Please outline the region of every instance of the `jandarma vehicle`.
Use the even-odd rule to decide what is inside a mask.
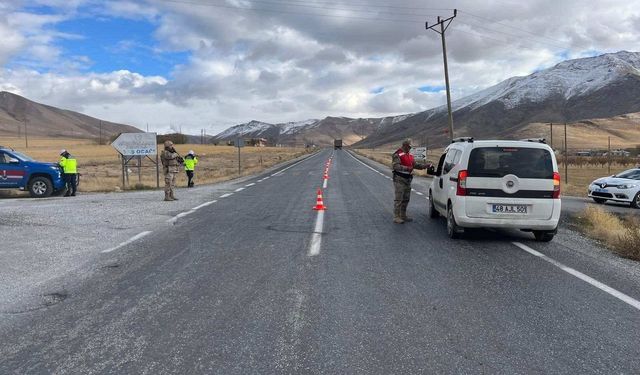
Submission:
[[[455,238],[464,232],[464,228],[513,228],[532,233],[538,241],[551,241],[557,231],[561,208],[560,191],[560,176],[555,156],[551,148],[541,140],[510,141],[506,140],[491,140],[475,141],[471,138],[459,138],[447,147],[438,164],[437,169],[430,168],[427,173],[434,176],[429,191],[429,217],[436,218],[440,215],[447,217],[447,230],[450,237]]]
[[[27,190],[32,197],[47,197],[53,194],[59,194],[65,190],[65,185],[60,168],[56,163],[37,162],[30,157],[7,147],[0,146],[0,189],[14,189]]]
[[[628,203],[631,207],[640,208],[640,168],[635,168],[607,177],[599,178],[591,183],[588,188],[588,196],[592,198],[596,203],[602,204],[609,200],[619,202]]]

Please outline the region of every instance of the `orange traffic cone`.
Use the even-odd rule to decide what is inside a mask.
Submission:
[[[324,206],[323,201],[322,194],[322,190],[320,189],[318,189],[317,194],[317,202],[316,206],[313,207],[313,210],[316,210],[321,211],[326,210],[326,206]]]

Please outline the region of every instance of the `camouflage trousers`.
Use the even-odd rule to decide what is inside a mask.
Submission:
[[[164,187],[165,194],[165,198],[169,197],[173,198],[174,196],[174,191],[176,183],[176,178],[178,174],[177,172],[169,172],[165,173],[165,189]]]
[[[406,218],[406,210],[409,203],[410,198],[411,194],[411,179],[401,177],[394,175],[393,180],[395,193],[394,204],[394,217],[399,218]]]

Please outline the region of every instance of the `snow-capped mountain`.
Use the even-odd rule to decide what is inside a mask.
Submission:
[[[266,138],[270,144],[300,145],[304,144],[331,145],[334,139],[343,139],[344,144],[348,145],[362,140],[373,133],[403,120],[410,115],[404,115],[393,117],[356,119],[345,117],[327,117],[321,120],[313,119],[295,122],[272,124],[257,121],[253,121],[243,124],[236,125],[218,134],[214,138],[219,141],[231,141],[237,138]]]
[[[567,122],[586,119],[611,117],[627,113],[640,112],[640,53],[622,51],[588,58],[564,61],[552,67],[524,77],[512,77],[498,84],[452,103],[455,136],[485,137],[512,136],[531,122]],[[365,147],[394,143],[407,136],[424,137],[445,142],[447,138],[447,109],[445,105],[410,116],[389,128],[383,128],[357,145]]]

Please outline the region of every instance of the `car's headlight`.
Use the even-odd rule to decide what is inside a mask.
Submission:
[[[618,189],[631,189],[637,187],[637,184],[621,184],[623,185],[618,185]]]

